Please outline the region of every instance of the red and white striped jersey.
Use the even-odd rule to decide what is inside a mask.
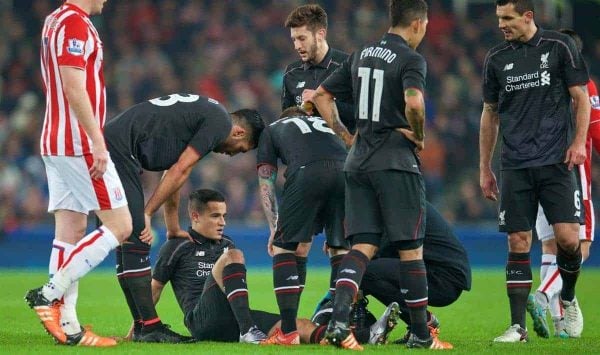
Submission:
[[[585,209],[585,230],[586,239],[593,240],[593,236],[595,224],[595,215],[591,198],[592,174],[591,170],[592,148],[598,153],[600,153],[600,103],[597,88],[594,82],[591,79],[587,84],[588,95],[591,103],[591,111],[590,120],[586,145],[586,160],[580,167],[580,175],[582,187],[584,209]]]
[[[59,67],[66,66],[80,68],[85,71],[87,93],[96,119],[102,129],[105,121],[106,107],[106,95],[103,72],[103,51],[102,44],[97,31],[86,13],[82,9],[68,2],[46,17],[42,33],[41,54],[41,68],[46,97],[46,108],[40,144],[42,155],[62,156],[78,156],[91,154],[91,141],[71,109],[63,91]]]
[[[583,165],[585,173],[585,181],[582,181],[583,185],[583,193],[584,199],[591,199],[591,170],[592,146],[597,153],[600,153],[600,105],[597,88],[594,82],[591,79],[587,84],[588,95],[591,103],[591,112],[587,139],[586,144],[586,159]]]

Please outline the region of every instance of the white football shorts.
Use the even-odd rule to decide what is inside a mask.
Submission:
[[[46,170],[49,192],[49,201],[48,212],[53,212],[57,210],[69,210],[87,214],[91,211],[114,209],[128,205],[123,187],[113,162],[109,157],[106,171],[101,179],[92,179],[89,170],[93,163],[93,157],[89,156],[42,156]]]
[[[538,238],[541,241],[551,240],[555,238],[553,228],[549,223],[544,213],[542,206],[538,204],[538,212],[536,222],[536,230]],[[593,241],[594,237],[594,230],[593,223],[591,228],[586,228],[586,225],[580,225],[579,232],[579,239],[584,240]],[[591,209],[593,214],[593,207],[592,209]]]

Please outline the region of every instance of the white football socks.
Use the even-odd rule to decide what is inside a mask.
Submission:
[[[69,256],[63,265],[43,288],[42,292],[45,298],[49,300],[60,299],[65,293],[72,283],[78,280],[94,268],[104,260],[111,250],[117,247],[119,243],[113,233],[104,226],[93,231],[77,243]]]
[[[63,297],[63,303],[60,308],[61,316],[61,325],[66,334],[75,334],[81,332],[81,327],[77,317],[76,306],[78,295],[78,280],[69,286]],[[75,246],[75,245],[64,242],[54,239],[49,265],[49,274],[51,279],[53,276],[66,260]]]
[[[542,254],[541,258],[540,275],[540,281],[544,280],[547,274],[548,269],[552,263],[556,263],[556,256],[552,254]]]
[[[549,310],[553,318],[562,316],[562,311],[559,299],[562,286],[562,279],[556,263],[556,255],[548,254],[542,254],[542,267],[547,266],[545,274],[537,290],[538,293],[542,293],[545,295],[548,302]],[[541,269],[541,274],[544,272]]]

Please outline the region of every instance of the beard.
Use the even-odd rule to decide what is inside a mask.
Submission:
[[[307,54],[308,54],[306,62],[314,64],[318,64],[315,62],[317,54],[317,40],[315,35],[313,35],[313,43],[309,49]]]

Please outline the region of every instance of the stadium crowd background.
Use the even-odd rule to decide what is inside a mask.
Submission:
[[[244,107],[257,107],[268,121],[273,121],[280,113],[280,94],[283,71],[286,65],[297,58],[287,30],[282,26],[287,14],[296,6],[307,1],[253,0],[141,0],[129,1],[108,0],[103,15],[93,18],[104,42],[109,118],[137,102],[175,92],[192,92],[212,97],[220,101],[231,111]],[[481,197],[478,178],[478,134],[481,109],[481,69],[486,50],[501,39],[491,1],[466,1],[466,13],[457,12],[453,1],[431,0],[428,32],[420,49],[428,60],[426,149],[422,155],[428,197],[450,221],[461,223],[496,223],[496,206]],[[39,34],[43,19],[61,2],[41,0],[0,0],[0,178],[0,235],[17,229],[53,223],[47,212],[47,189],[43,164],[39,155],[39,137],[45,104],[39,70]],[[265,221],[258,199],[254,152],[232,158],[213,154],[199,163],[183,191],[184,197],[192,187],[216,188],[227,195],[229,220],[250,225],[264,225]],[[330,46],[350,52],[367,41],[379,38],[387,27],[387,0],[369,1],[323,0],[318,2],[327,10],[329,17],[328,41]],[[546,28],[570,26],[583,35],[585,44],[584,53],[597,83],[600,78],[600,30],[596,23],[600,9],[599,1],[576,1],[565,9],[561,5],[565,1],[548,1],[536,13],[536,21]],[[596,158],[593,180],[594,201],[600,201],[600,166]],[[159,173],[143,173],[150,194],[160,177]]]

